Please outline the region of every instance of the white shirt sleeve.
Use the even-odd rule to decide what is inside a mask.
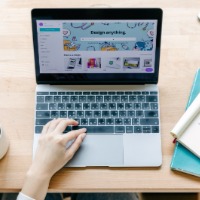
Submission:
[[[36,200],[20,192],[17,198],[17,200]]]

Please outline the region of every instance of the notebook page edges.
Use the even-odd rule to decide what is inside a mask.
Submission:
[[[173,137],[179,139],[184,132],[184,131],[189,125],[200,111],[200,92],[198,95],[186,111],[182,116],[170,133],[171,133]]]

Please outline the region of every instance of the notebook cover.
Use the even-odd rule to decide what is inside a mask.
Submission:
[[[176,142],[176,144],[174,152],[171,163],[171,169],[181,171],[190,174],[200,177],[200,159],[187,149],[178,142]],[[189,98],[187,103],[186,108],[186,110],[193,101],[200,91],[200,69],[198,69],[195,75]]]

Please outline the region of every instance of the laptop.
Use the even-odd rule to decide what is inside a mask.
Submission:
[[[114,167],[159,167],[162,162],[161,139],[158,81],[161,38],[162,10],[158,8],[72,8],[68,9],[32,9],[32,23],[35,65],[37,88],[36,86],[35,120],[33,151],[34,155],[42,128],[47,122],[55,118],[73,118],[79,122],[79,126],[69,126],[63,133],[85,127],[87,128],[87,135],[80,148],[73,158],[66,166],[71,167],[103,166]]]

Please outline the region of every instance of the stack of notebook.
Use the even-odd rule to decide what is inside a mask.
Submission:
[[[171,168],[172,170],[176,170],[196,176],[200,177],[200,158],[195,155],[190,151],[178,142],[176,142],[176,146],[175,147],[174,152],[171,163]],[[186,106],[186,109],[190,106],[193,101],[200,92],[200,69],[198,69],[195,76],[194,80],[189,97],[188,102]]]

